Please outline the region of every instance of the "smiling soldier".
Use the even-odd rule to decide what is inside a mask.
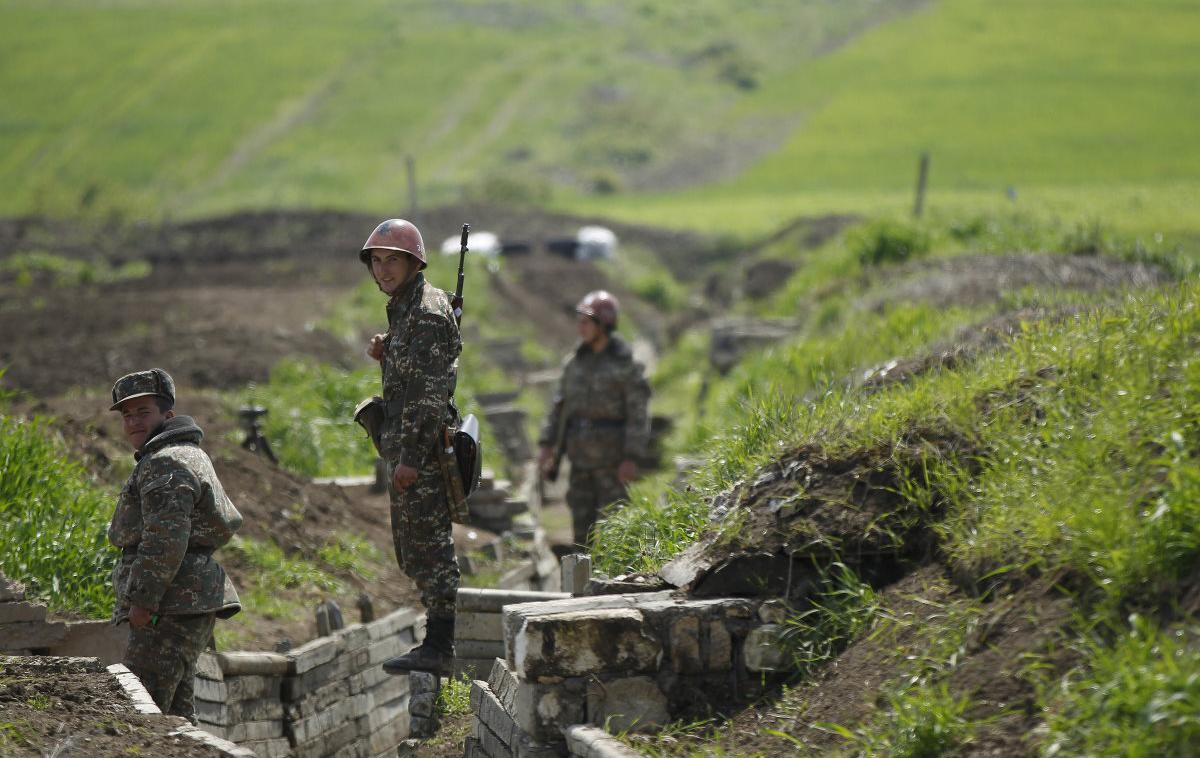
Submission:
[[[406,674],[413,670],[441,673],[450,669],[454,654],[455,603],[461,575],[453,544],[451,516],[446,482],[436,451],[441,430],[456,424],[458,413],[452,401],[457,375],[457,361],[463,345],[448,295],[425,280],[426,253],[418,227],[400,218],[379,223],[359,252],[360,260],[367,266],[380,291],[387,296],[388,332],[372,337],[367,354],[382,364],[382,414],[377,445],[390,473],[390,511],[395,551],[399,567],[415,581],[427,612],[426,632],[420,647],[382,664],[387,673]]]
[[[157,368],[121,376],[112,389],[112,410],[121,413],[124,435],[133,449],[136,464],[119,497],[108,533],[110,542],[123,552],[113,574],[116,596],[113,623],[129,622],[130,634],[124,664],[139,677],[162,712],[194,720],[193,681],[198,657],[212,636],[216,617],[227,618],[241,610],[237,592],[212,553],[229,541],[242,524],[242,517],[227,497],[206,453],[198,446],[204,434],[190,417],[174,414],[175,387],[166,371]]]

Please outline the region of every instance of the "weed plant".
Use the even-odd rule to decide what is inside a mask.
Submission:
[[[1197,647],[1200,629],[1193,624],[1164,628],[1145,617],[1135,615],[1114,631],[1105,625],[1079,643],[1080,651],[1088,664],[1052,686],[1041,696],[1049,705],[1049,734],[1045,740],[1045,755],[1098,755],[1157,756],[1191,754],[1200,742],[1200,651]]]
[[[25,584],[30,597],[45,600],[53,610],[81,613],[97,619],[111,614],[114,600],[110,577],[118,555],[108,544],[107,529],[114,505],[114,494],[94,485],[80,465],[67,458],[61,441],[53,436],[43,419],[26,420],[0,414],[0,519],[5,525],[5,536],[0,542],[0,572]]]
[[[792,662],[792,668],[798,677],[807,677],[822,665],[836,657],[847,644],[858,638],[876,622],[880,607],[879,598],[870,585],[863,581],[845,564],[838,562],[821,571],[821,589],[811,603],[810,607],[785,619],[783,641]]]

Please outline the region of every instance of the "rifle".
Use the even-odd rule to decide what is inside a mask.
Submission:
[[[468,252],[468,246],[469,224],[463,224],[460,243],[460,257],[457,276],[457,283],[455,293],[451,300],[451,304],[456,321],[460,323],[462,315],[464,302],[463,293],[465,274],[464,266],[466,253]]]
[[[545,480],[553,483],[557,481],[562,459],[564,455],[566,446],[566,426],[568,421],[564,403],[560,399],[558,422],[555,429],[554,448],[554,453],[552,465],[544,475]]]

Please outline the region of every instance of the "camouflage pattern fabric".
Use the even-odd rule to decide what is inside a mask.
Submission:
[[[434,448],[441,428],[458,420],[452,401],[462,340],[446,293],[428,284],[421,273],[413,281],[390,299],[387,309],[389,324],[381,365],[386,413],[381,433],[381,454],[389,463],[389,475],[400,462],[419,471],[418,480],[402,494],[389,487],[394,542],[398,564],[417,584],[429,615],[453,615],[460,574],[453,546],[452,531],[445,485]]]
[[[117,599],[113,616],[114,624],[126,620],[130,606],[135,604],[161,616],[214,613],[227,618],[241,610],[237,593],[220,564],[211,556],[214,550],[226,544],[243,523],[241,516],[224,492],[207,455],[199,446],[204,434],[189,416],[176,416],[166,421],[135,456],[137,463],[120,494],[108,532],[110,542],[125,554],[114,570],[114,586]]]
[[[391,520],[394,546],[399,567],[416,583],[429,616],[454,617],[457,592],[460,582],[460,571],[453,543],[452,528],[442,472],[432,455],[429,463],[419,471],[417,481],[401,494],[389,485]],[[389,460],[390,470],[394,470],[397,460]]]
[[[193,686],[196,673],[196,661],[212,636],[215,624],[215,614],[210,613],[194,616],[162,616],[157,625],[131,629],[124,664],[140,679],[155,702],[164,714],[181,716],[195,723]]]
[[[606,507],[625,497],[626,487],[618,481],[616,468],[606,468],[584,469],[571,466],[566,501],[572,515],[573,539],[576,545],[586,548],[590,531]]]
[[[623,460],[640,460],[646,456],[650,431],[648,411],[650,389],[641,364],[634,359],[629,344],[614,334],[605,349],[598,353],[583,344],[565,361],[559,387],[539,436],[539,445],[553,448],[561,424],[565,434],[565,451],[572,467],[567,500],[572,511],[576,541],[581,545],[601,509],[624,496],[624,487],[616,483],[616,469]]]

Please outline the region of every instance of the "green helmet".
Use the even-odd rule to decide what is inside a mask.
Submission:
[[[175,401],[175,386],[172,378],[165,370],[157,368],[130,373],[117,380],[112,389],[112,395],[113,403],[109,410],[116,410],[120,404],[129,399],[146,396],[157,396],[166,399],[172,407]]]

